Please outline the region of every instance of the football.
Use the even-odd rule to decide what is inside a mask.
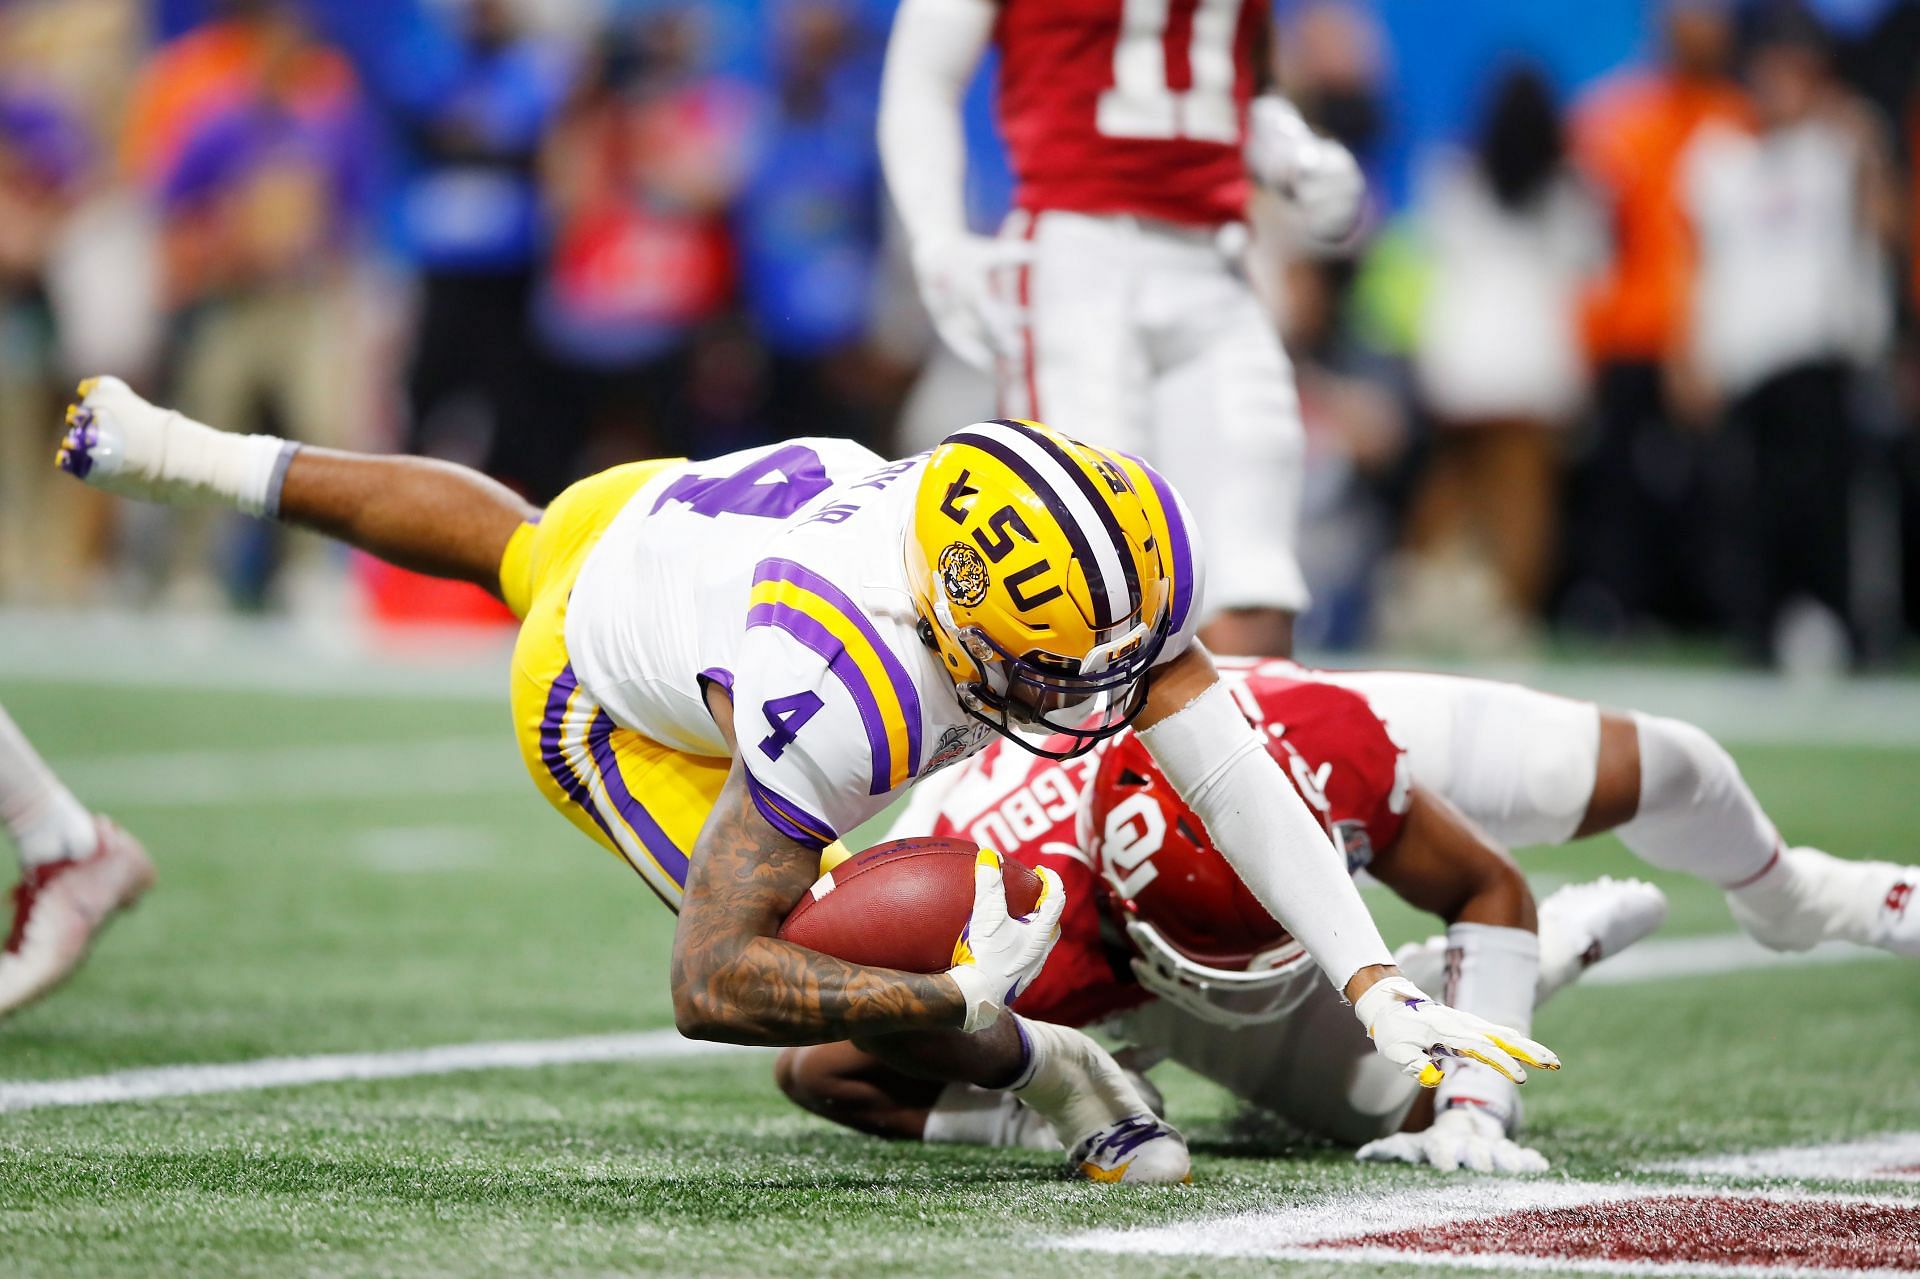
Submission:
[[[854,963],[925,973],[943,972],[953,965],[953,950],[971,914],[977,846],[965,840],[938,836],[887,841],[852,857],[822,876],[784,922],[778,934],[781,939]],[[1017,916],[1030,912],[1038,902],[1041,880],[1028,866],[1003,858],[1003,872],[1009,911]]]

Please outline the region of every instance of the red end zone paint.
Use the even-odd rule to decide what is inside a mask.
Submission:
[[[1780,1269],[1879,1270],[1920,1269],[1920,1208],[1877,1204],[1675,1195],[1560,1208],[1529,1209],[1469,1220],[1332,1240],[1309,1246],[1343,1251],[1362,1247],[1470,1256],[1500,1254],[1578,1261],[1680,1263]]]

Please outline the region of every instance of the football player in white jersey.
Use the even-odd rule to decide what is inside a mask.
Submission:
[[[1074,1166],[1090,1177],[1167,1182],[1189,1175],[1184,1140],[1157,1120],[1103,1051],[1080,1033],[1000,1014],[1046,959],[1065,902],[1054,877],[1030,918],[1009,917],[995,853],[982,852],[972,922],[950,970],[926,975],[854,965],[777,939],[777,928],[818,877],[820,850],[921,777],[980,749],[996,732],[1038,752],[1078,753],[1130,725],[1260,902],[1302,942],[1393,1064],[1431,1087],[1464,1055],[1516,1079],[1558,1060],[1527,1037],[1439,1004],[1398,973],[1336,850],[1239,711],[1192,632],[1204,605],[1199,550],[1181,502],[1150,467],[1026,422],[974,423],[924,457],[891,464],[845,441],[801,440],[709,461],[635,462],[580,482],[541,512],[478,473],[436,461],[312,449],[269,436],[232,436],[145,402],[116,378],[84,383],[57,460],[64,470],[106,490],[167,502],[210,501],[319,530],[400,565],[493,589],[523,620],[513,659],[511,703],[525,763],[544,794],[584,832],[628,862],[678,914],[670,979],[677,1024],[692,1037],[773,1045],[855,1039],[907,1072],[1014,1091],[1053,1125]],[[1124,1129],[1125,1160],[1109,1161]]]

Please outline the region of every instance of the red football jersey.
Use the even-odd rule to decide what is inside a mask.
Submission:
[[[1034,756],[1002,739],[965,763],[941,805],[932,834],[967,838],[1033,867],[1047,866],[1061,876],[1068,898],[1060,940],[1043,971],[1017,1003],[1019,1013],[1063,1024],[1084,1026],[1151,998],[1132,978],[1130,945],[1106,913],[1106,894],[1089,853],[1092,786],[1104,749],[1076,760],[1054,761]],[[1355,871],[1398,838],[1410,796],[1411,778],[1403,754],[1361,695],[1313,680],[1292,663],[1215,659],[1224,680],[1250,721],[1280,742],[1282,762],[1297,791],[1323,821]]]
[[[1244,215],[1251,184],[1242,153],[1259,33],[1267,18],[1263,0],[1002,0],[995,36],[1001,55],[998,113],[1018,186],[1015,204],[1031,211],[1054,209],[1094,214],[1125,213],[1202,226],[1240,220]]]

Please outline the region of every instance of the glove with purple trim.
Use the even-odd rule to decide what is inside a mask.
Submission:
[[[1042,885],[1032,913],[1022,918],[1009,915],[1000,858],[993,850],[981,849],[976,857],[974,905],[968,925],[955,945],[953,966],[946,972],[959,987],[966,1001],[966,1017],[962,1028],[969,1034],[989,1027],[1039,972],[1060,934],[1059,925],[1066,899],[1063,883],[1053,871],[1043,867],[1036,870]]]
[[[1550,1164],[1541,1153],[1509,1139],[1496,1115],[1468,1106],[1458,1106],[1441,1112],[1427,1130],[1398,1133],[1367,1143],[1356,1154],[1359,1161],[1425,1164],[1444,1171],[1465,1169],[1481,1173],[1512,1175],[1546,1172]]]
[[[1380,979],[1354,1002],[1355,1013],[1381,1053],[1424,1087],[1436,1087],[1446,1075],[1440,1062],[1464,1057],[1480,1062],[1518,1085],[1527,1080],[1521,1065],[1550,1070],[1560,1069],[1559,1058],[1544,1046],[1509,1029],[1434,1001],[1404,977]]]

